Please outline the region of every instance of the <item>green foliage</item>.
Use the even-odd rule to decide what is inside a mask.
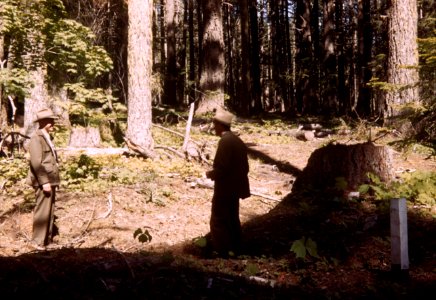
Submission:
[[[150,242],[151,242],[152,238],[152,237],[148,230],[144,228],[145,229],[138,228],[134,233],[133,235],[135,239],[137,238],[139,242],[143,243]]]
[[[72,78],[76,78],[79,82],[82,81],[86,83],[106,73],[112,69],[112,61],[103,47],[97,46],[92,44],[95,37],[90,29],[73,20],[65,19],[61,19],[56,24],[52,23],[52,38],[50,51],[47,54],[48,63],[59,73],[65,73]]]
[[[245,268],[245,272],[246,272],[248,276],[253,276],[259,273],[260,270],[259,269],[258,265],[253,263],[247,263],[247,264]]]
[[[17,68],[11,69],[5,68],[0,70],[0,84],[4,87],[4,91],[6,95],[15,95],[20,98],[24,98],[27,94],[27,87],[31,86],[32,82],[29,80],[27,71],[23,69]]]
[[[319,255],[317,253],[317,244],[311,238],[307,238],[307,240],[304,236],[299,240],[294,241],[292,245],[290,250],[295,253],[296,257],[299,258],[305,259],[307,254],[307,253],[311,256],[319,259]]]
[[[64,171],[62,175],[61,174],[62,178],[67,184],[69,186],[80,184],[91,181],[98,178],[100,172],[103,167],[99,164],[92,158],[84,154],[83,154],[78,157],[73,158],[71,162],[64,167]]]
[[[201,248],[205,248],[207,245],[207,238],[203,236],[199,236],[201,237],[197,237],[193,239],[193,241],[194,245],[195,245]]]
[[[0,161],[0,185],[5,190],[14,186],[19,182],[26,178],[29,166],[27,160],[18,158],[14,159],[10,159],[2,158]]]
[[[339,177],[335,178],[335,188],[338,190],[342,191],[346,190],[346,189],[348,185],[348,183],[344,177]]]
[[[373,174],[368,174],[368,178],[371,180],[371,184],[361,186],[358,191],[363,194],[372,191],[374,194],[376,200],[388,200],[398,198],[404,198],[412,203],[422,205],[429,205],[431,206],[436,205],[436,172],[428,172],[419,171],[411,173],[405,173],[400,176],[400,179],[389,184],[382,182],[378,177]]]
[[[110,104],[114,102],[115,98],[111,95],[105,93],[103,89],[99,88],[92,89],[90,88],[86,88],[84,82],[79,82],[77,83],[66,83],[64,87],[71,95],[73,100],[70,104],[68,108],[70,115],[70,120],[75,124],[87,125],[92,124],[99,124],[103,120],[111,118],[104,113],[106,111],[111,111]],[[124,110],[123,108],[118,106],[118,110]]]
[[[3,70],[0,76],[0,83],[4,85],[7,93],[23,98],[31,84],[29,72],[34,69],[40,67],[47,70],[48,79],[50,84],[67,89],[69,98],[73,100],[72,110],[73,116],[78,115],[87,122],[97,112],[113,111],[116,107],[114,97],[98,87],[97,79],[110,71],[113,67],[113,62],[103,47],[94,44],[96,38],[90,29],[76,21],[66,18],[67,15],[62,0],[23,1],[3,0],[0,17],[3,21],[2,34],[8,44],[9,53],[8,62],[14,68]]]

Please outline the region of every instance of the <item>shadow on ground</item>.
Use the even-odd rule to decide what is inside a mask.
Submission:
[[[408,275],[398,276],[390,270],[389,208],[362,201],[345,199],[333,193],[301,189],[288,195],[268,213],[243,224],[244,248],[242,255],[234,259],[206,258],[190,242],[167,249],[167,253],[126,253],[102,248],[82,249],[68,248],[24,254],[17,257],[0,257],[0,293],[4,299],[18,299],[37,296],[52,299],[281,299],[421,299],[426,295],[435,293],[435,242],[436,230],[435,221],[413,212],[408,213],[410,271]],[[291,250],[293,242],[303,237],[312,239],[317,245],[317,255],[306,254],[305,259],[297,258]],[[279,278],[283,275],[294,278],[294,282],[272,280],[250,281],[246,271],[248,264],[260,265],[258,272],[264,277]],[[277,161],[257,152],[258,157],[277,165]],[[295,175],[299,171],[288,165],[282,167]],[[181,253],[177,249],[186,249]]]

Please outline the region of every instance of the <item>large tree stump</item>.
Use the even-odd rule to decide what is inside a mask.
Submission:
[[[86,148],[87,147],[99,147],[101,142],[101,138],[100,133],[98,128],[92,127],[81,127],[77,126],[72,128],[70,135],[69,143],[69,147],[78,147],[78,148],[82,147]]]
[[[343,177],[347,183],[347,189],[352,190],[369,181],[367,174],[371,173],[377,176],[384,182],[388,182],[393,179],[392,162],[392,155],[389,148],[382,146],[377,146],[370,142],[352,145],[334,144],[330,144],[314,151],[310,157],[307,165],[302,172],[297,178],[293,187],[293,191],[298,191],[304,188],[313,188],[319,190],[323,190],[327,188],[334,188],[337,178]]]

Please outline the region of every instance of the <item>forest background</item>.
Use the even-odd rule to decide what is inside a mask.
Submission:
[[[281,134],[301,124],[321,123],[335,134],[339,128],[363,135],[365,140],[373,140],[375,131],[396,137],[394,146],[400,151],[424,146],[426,155],[434,158],[436,129],[435,72],[435,1],[324,0],[300,1],[154,1],[148,0],[68,1],[64,0],[24,1],[1,0],[0,80],[1,86],[0,117],[2,161],[0,168],[1,197],[30,199],[31,195],[17,187],[27,171],[25,158],[13,151],[15,146],[23,147],[35,128],[33,119],[37,110],[48,105],[61,117],[54,137],[56,145],[61,148],[94,146],[101,148],[128,147],[133,154],[152,159],[161,144],[168,144],[168,137],[155,132],[158,124],[171,131],[171,124],[186,120],[191,108],[200,130],[215,110],[225,108],[235,113],[239,122],[259,122],[262,131],[271,134],[271,124],[277,125]],[[100,177],[107,161],[96,161],[83,155],[65,163],[63,173],[66,186],[72,189],[97,188],[88,181]],[[422,178],[414,178],[407,183],[409,199],[426,207],[434,207],[434,172]],[[139,174],[130,169],[127,174],[106,174],[104,179],[131,184]],[[182,156],[191,154],[185,144],[182,150],[166,149]],[[253,264],[247,264],[248,273],[258,274]],[[148,202],[160,202],[146,191]],[[149,239],[147,230],[141,236],[145,241]],[[391,196],[387,190],[378,191],[385,196]],[[24,210],[30,203],[19,203]],[[191,175],[198,170],[184,170]],[[171,191],[163,190],[163,194],[171,195]]]
[[[196,116],[226,107],[241,116],[254,117],[273,112],[280,113],[282,117],[308,116],[345,117],[349,119],[394,126],[409,137],[417,138],[426,143],[434,141],[435,62],[434,57],[434,1],[250,1],[149,1],[138,4],[134,1],[3,1],[1,5],[1,92],[0,121],[3,135],[16,124],[27,137],[36,128],[32,118],[39,107],[50,106],[61,116],[68,130],[73,126],[100,126],[99,131],[110,132],[104,138],[112,145],[124,143],[123,136],[145,149],[152,149],[151,123],[152,105],[186,111],[191,103],[195,103]]]

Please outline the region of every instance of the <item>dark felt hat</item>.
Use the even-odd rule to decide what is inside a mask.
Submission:
[[[234,115],[231,113],[227,111],[223,110],[218,110],[215,115],[213,119],[216,121],[226,125],[229,126],[231,125],[233,118],[234,120]]]

